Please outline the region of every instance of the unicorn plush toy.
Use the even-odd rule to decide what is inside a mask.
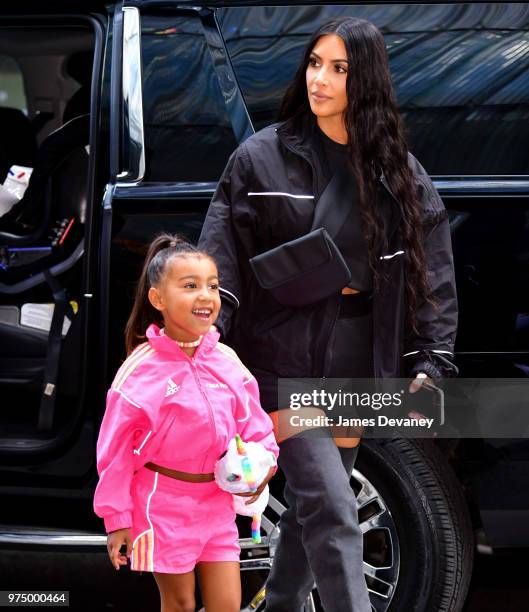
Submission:
[[[238,433],[229,443],[228,449],[224,456],[216,462],[214,472],[216,483],[220,488],[233,494],[233,501],[235,512],[240,515],[253,517],[252,524],[252,538],[255,543],[261,543],[260,528],[261,515],[268,503],[269,495],[269,489],[267,485],[256,501],[246,506],[247,498],[236,495],[238,493],[255,492],[258,486],[266,477],[271,467],[276,465],[275,456],[264,448],[259,442],[243,442]]]

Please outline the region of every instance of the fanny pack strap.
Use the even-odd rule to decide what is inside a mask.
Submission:
[[[339,231],[343,225],[351,209],[355,194],[354,185],[352,178],[352,172],[343,167],[336,171],[321,195],[315,207],[315,211],[311,231],[323,227],[325,228],[332,239],[336,238]]]

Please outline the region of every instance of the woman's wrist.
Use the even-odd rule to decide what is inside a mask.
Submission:
[[[431,361],[424,360],[416,362],[410,372],[411,376],[414,377],[420,372],[424,373],[434,382],[442,380],[443,376],[441,369],[435,364]]]
[[[454,377],[458,375],[459,371],[458,367],[446,355],[438,351],[429,350],[425,349],[421,349],[413,354],[408,354],[405,359],[408,365],[406,372],[410,377],[414,377],[421,371],[425,373],[434,381],[438,382],[446,378]]]

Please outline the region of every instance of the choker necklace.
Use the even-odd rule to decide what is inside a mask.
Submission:
[[[173,340],[179,347],[184,348],[193,348],[198,347],[203,337],[203,335],[199,336],[198,340],[189,342],[184,342],[176,340]],[[165,335],[165,328],[163,328],[159,331],[161,335]]]

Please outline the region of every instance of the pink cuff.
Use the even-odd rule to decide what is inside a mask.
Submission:
[[[126,512],[117,513],[104,518],[104,522],[105,528],[107,534],[120,529],[132,527],[132,515],[131,511],[124,511]]]

